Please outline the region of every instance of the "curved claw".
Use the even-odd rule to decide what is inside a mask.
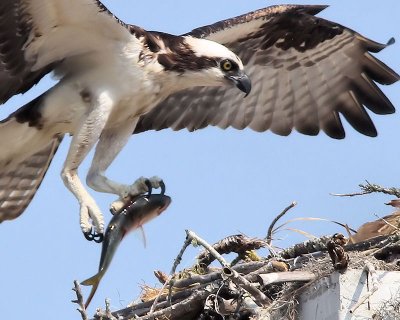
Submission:
[[[161,192],[160,194],[163,195],[165,194],[166,188],[165,184],[162,179],[159,184],[160,184]]]
[[[95,230],[94,232],[92,227],[89,231],[83,233],[85,238],[89,241],[93,241],[97,243],[101,243],[103,240],[104,239],[104,235],[101,233],[97,233]]]
[[[103,233],[95,233],[93,241],[97,243],[102,243],[104,239],[104,237]]]
[[[148,189],[147,197],[150,197],[152,193],[152,187],[151,183],[149,179],[147,179],[146,178],[145,183]]]

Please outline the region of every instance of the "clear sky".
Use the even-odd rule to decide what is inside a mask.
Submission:
[[[329,192],[349,192],[357,190],[357,185],[366,179],[387,186],[400,186],[400,176],[398,140],[400,136],[400,118],[397,114],[388,116],[372,116],[379,132],[378,138],[368,138],[357,133],[346,124],[347,138],[341,141],[335,141],[322,134],[316,137],[309,137],[294,133],[288,137],[279,137],[269,132],[261,133],[210,128],[193,133],[165,131],[156,133],[149,132],[133,137],[109,170],[109,176],[119,181],[130,183],[140,176],[158,175],[164,179],[173,202],[164,214],[146,226],[147,248],[143,248],[140,237],[130,236],[122,243],[92,302],[89,314],[93,314],[97,306],[104,306],[104,297],[110,297],[113,310],[121,308],[138,296],[140,284],[156,284],[152,271],[158,269],[169,272],[173,261],[185,238],[184,229],[191,229],[212,243],[226,236],[240,232],[252,237],[263,237],[273,217],[294,200],[300,204],[288,214],[288,218],[310,216],[334,219],[356,227],[366,221],[375,219],[374,213],[381,215],[389,214],[393,210],[383,204],[391,198],[377,195],[355,198],[335,198]],[[80,319],[75,307],[70,301],[76,298],[71,290],[75,278],[81,281],[97,272],[101,246],[84,240],[79,226],[77,201],[64,186],[59,175],[71,138],[65,138],[39,191],[26,212],[17,220],[0,224],[0,241],[2,248],[0,255],[0,303],[1,317],[5,319],[21,319],[29,314],[33,319]],[[277,3],[259,0],[244,1],[220,0],[185,1],[181,0],[143,1],[116,0],[104,2],[119,18],[150,30],[158,30],[177,34],[186,32],[197,27]],[[392,36],[398,39],[397,43],[378,54],[379,58],[400,73],[400,2],[396,0],[337,1],[324,1],[330,5],[320,16],[341,23],[376,41],[385,42]],[[45,80],[28,94],[11,100],[1,111],[2,118],[49,87],[51,82]],[[342,231],[331,223],[303,222],[291,226],[319,235]],[[275,243],[285,246],[305,239],[289,230],[276,235],[282,240]],[[400,84],[382,88],[395,106],[400,107]],[[108,206],[116,197],[92,192],[109,221]],[[192,266],[197,250],[192,250],[185,255],[181,267]],[[85,177],[90,158],[80,168],[81,178]],[[320,1],[304,1],[303,4],[325,4]],[[85,295],[89,294],[89,288],[85,288]]]

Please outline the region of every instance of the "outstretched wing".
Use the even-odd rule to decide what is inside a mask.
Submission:
[[[0,175],[0,223],[6,220],[11,220],[16,218],[22,214],[31,201],[40,185],[57,150],[60,143],[61,143],[63,136],[57,136],[45,146],[41,150],[27,158],[16,167],[14,167],[9,170],[1,170]]]
[[[400,79],[399,75],[369,53],[378,52],[387,46],[372,41],[351,30],[340,25],[314,16],[326,6],[296,6],[286,5],[270,7],[193,30],[186,35],[213,40],[224,44],[238,55],[244,62],[245,70],[252,80],[253,90],[246,99],[234,88],[217,88],[199,87],[182,91],[169,97],[149,113],[141,117],[135,132],[168,128],[175,130],[186,128],[191,131],[211,125],[226,128],[230,126],[239,129],[249,127],[257,131],[270,130],[279,135],[289,135],[293,128],[301,133],[309,135],[317,135],[321,129],[332,138],[344,138],[345,134],[339,113],[359,132],[369,136],[377,136],[375,127],[364,107],[378,114],[394,113],[394,107],[374,82],[390,85]]]
[[[57,63],[73,56],[96,50],[104,50],[103,39],[117,39],[130,36],[129,32],[121,21],[114,17],[100,1],[96,0],[0,0],[0,104],[4,103],[13,95],[25,92],[38,82],[44,75],[53,70]]]

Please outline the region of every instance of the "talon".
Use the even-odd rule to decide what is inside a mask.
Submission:
[[[150,197],[152,193],[152,187],[151,183],[149,179],[146,179],[145,182],[146,187],[147,185],[148,191],[147,197]]]
[[[94,232],[92,227],[89,231],[83,233],[85,238],[89,241],[93,241],[97,243],[101,243],[103,241],[104,237],[105,236],[101,233],[97,233],[95,230]]]
[[[159,194],[164,195],[166,190],[165,184],[162,179],[159,184],[161,189],[161,193]]]
[[[93,236],[93,240],[95,243],[99,243],[103,242],[104,238],[104,237],[103,233],[95,233]]]
[[[91,228],[89,231],[83,232],[85,238],[89,241],[93,241],[93,232],[92,234],[93,229]]]

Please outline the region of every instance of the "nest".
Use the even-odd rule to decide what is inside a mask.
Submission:
[[[391,271],[400,271],[398,260],[400,233],[378,237],[355,244],[345,244],[340,234],[308,241],[294,246],[283,251],[277,256],[270,256],[266,258],[259,258],[255,250],[268,245],[265,240],[251,238],[241,235],[230,236],[211,246],[189,230],[184,247],[177,258],[176,268],[185,248],[190,244],[202,245],[207,249],[197,257],[197,265],[179,272],[172,272],[171,277],[160,271],[156,272],[156,276],[162,284],[162,288],[156,288],[144,285],[139,302],[132,303],[126,308],[115,312],[98,310],[93,319],[171,319],[187,320],[198,319],[210,320],[229,319],[296,319],[298,303],[296,298],[316,281],[335,272],[345,272],[346,268],[363,269],[367,264],[372,269]],[[388,301],[376,314],[375,319],[400,319],[400,299],[394,297],[392,301]],[[236,252],[238,257],[229,263],[222,258],[221,254]],[[218,260],[222,266],[213,268],[210,264],[214,260]],[[330,241],[336,251],[336,255],[328,250]],[[341,251],[345,253],[338,264]]]
[[[243,235],[228,236],[212,246],[191,231],[187,231],[187,236],[184,244],[176,259],[169,275],[157,270],[155,275],[161,284],[161,289],[143,285],[139,302],[132,302],[127,308],[112,312],[106,299],[106,311],[99,309],[92,319],[133,319],[148,320],[152,319],[189,320],[200,319],[204,320],[241,319],[284,319],[291,320],[296,319],[298,307],[298,297],[317,281],[336,272],[344,273],[348,269],[362,269],[371,276],[372,285],[364,299],[352,307],[353,311],[377,290],[378,284],[375,270],[400,271],[400,212],[363,225],[355,236],[350,236],[348,240],[341,234],[337,233],[332,236],[326,236],[300,243],[277,253],[271,245],[271,241],[275,224],[285,213],[297,204],[293,203],[272,221],[266,239],[249,238]],[[385,302],[376,312],[373,319],[400,319],[400,291],[390,300]],[[197,263],[191,268],[177,272],[176,270],[188,245],[203,246],[205,250],[197,257]],[[363,194],[374,192],[380,192],[392,194],[395,190],[400,196],[400,190],[383,188],[368,183],[367,186],[360,185]],[[88,319],[83,304],[83,300],[78,283],[74,283],[78,298],[75,302],[79,304],[79,310],[84,320]],[[270,251],[270,257],[258,257],[257,250],[266,246]],[[221,255],[234,252],[238,256],[228,263]],[[349,235],[352,230],[346,225],[335,222],[345,228]],[[389,203],[396,207],[400,207],[400,200]],[[210,266],[216,260],[220,263],[220,267]],[[317,220],[317,218],[302,218],[306,220]],[[359,194],[341,195],[352,196]]]

